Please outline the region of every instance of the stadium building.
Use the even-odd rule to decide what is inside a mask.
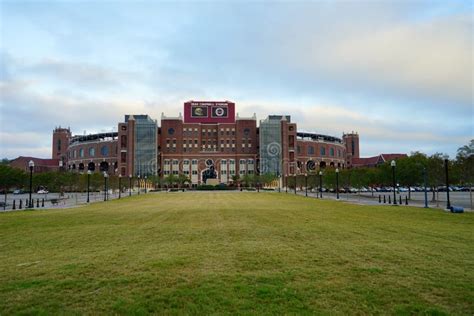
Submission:
[[[359,151],[359,135],[355,133],[343,134],[342,138],[297,130],[297,125],[289,115],[271,115],[257,124],[256,114],[250,117],[239,117],[233,102],[190,101],[184,103],[183,114],[173,117],[162,114],[160,124],[147,115],[125,115],[124,122],[118,122],[118,132],[102,133],[87,135],[72,135],[69,128],[57,128],[53,130],[52,158],[43,164],[55,165],[55,169],[68,170],[72,172],[84,172],[88,170],[126,176],[147,176],[156,175],[163,177],[182,174],[189,177],[193,185],[208,183],[230,183],[238,176],[266,173],[272,173],[282,177],[309,172],[325,168],[351,168],[355,162],[358,166],[363,165]],[[27,160],[17,158],[21,163]]]

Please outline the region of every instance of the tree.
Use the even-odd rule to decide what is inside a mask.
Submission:
[[[167,176],[164,180],[168,188],[173,187],[176,182],[177,184],[178,179],[176,178],[178,177],[173,174],[171,174]]]
[[[444,176],[444,163],[443,154],[439,153],[436,153],[428,157],[427,162],[427,178],[428,184],[432,189],[433,194],[432,196],[432,200],[435,200],[435,192],[437,187],[443,183]]]
[[[426,168],[427,164],[427,157],[425,154],[418,152],[414,152],[408,157],[397,160],[397,164],[396,168],[397,172],[397,178],[399,183],[404,186],[407,186],[409,190],[408,193],[408,198],[411,199],[411,192],[410,188],[413,186],[420,185],[423,183],[423,168]]]
[[[465,145],[457,149],[457,159],[462,158],[466,158],[470,157],[474,155],[474,139],[472,139],[468,145]]]
[[[178,188],[182,188],[184,185],[190,183],[191,181],[189,177],[183,174],[179,174],[176,179],[176,183],[178,184]]]
[[[235,175],[231,175],[233,176],[231,177],[234,184],[234,185],[238,185],[238,184],[240,181],[240,176],[237,174],[233,174]]]
[[[26,181],[27,177],[26,173],[22,170],[5,165],[0,165],[0,188],[4,189],[5,199],[5,204],[4,208],[6,207],[7,195],[10,188],[17,187],[22,187]]]
[[[274,182],[277,178],[275,174],[271,173],[263,173],[265,174],[260,174],[259,177],[260,184],[263,186],[267,186]],[[234,178],[233,179],[234,181]]]

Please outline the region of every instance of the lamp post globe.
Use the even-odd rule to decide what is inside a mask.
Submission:
[[[28,164],[30,173],[30,180],[29,187],[30,185],[29,196],[29,203],[28,207],[30,208],[33,207],[32,200],[32,175],[35,164],[33,160],[30,160]]]
[[[393,188],[393,205],[397,205],[396,198],[396,179],[395,172],[396,164],[395,160],[392,160],[391,163],[392,172]]]
[[[339,200],[339,169],[337,168],[335,169],[336,177],[336,199]]]
[[[90,201],[90,177],[92,173],[91,169],[90,171],[89,169],[87,172],[87,203],[91,202]]]

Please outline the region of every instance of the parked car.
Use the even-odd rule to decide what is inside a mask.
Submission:
[[[14,189],[13,194],[18,195],[19,194],[23,194],[26,192],[24,190],[18,189],[16,190],[15,191]]]
[[[46,194],[50,193],[46,190],[42,189],[42,190],[37,191],[37,194]]]

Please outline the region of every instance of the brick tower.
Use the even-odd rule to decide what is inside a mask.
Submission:
[[[352,132],[347,134],[343,133],[343,141],[345,145],[346,149],[346,165],[348,168],[352,167],[353,162],[351,161],[355,158],[360,158],[359,145],[359,136],[357,132]]]
[[[53,130],[52,153],[52,159],[58,159],[63,162],[63,166],[65,166],[67,162],[67,153],[69,142],[71,135],[70,128],[65,128],[57,127]]]

